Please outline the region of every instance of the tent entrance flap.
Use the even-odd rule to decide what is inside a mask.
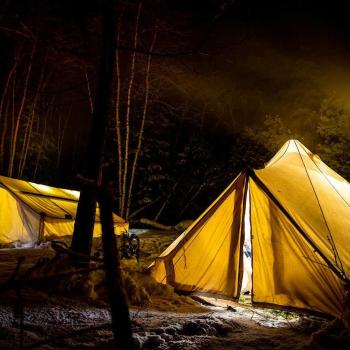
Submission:
[[[280,208],[251,177],[249,183],[250,187],[253,264],[253,292],[252,299],[253,303],[273,304],[288,307],[313,310],[334,315],[341,314],[343,289],[341,281],[324,261],[320,255],[300,233],[299,231]]]

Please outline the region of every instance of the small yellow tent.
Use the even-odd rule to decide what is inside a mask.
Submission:
[[[80,192],[71,190],[57,188],[11,178],[0,176],[0,244],[9,243],[17,241],[24,242],[35,242],[40,240],[44,237],[53,235],[58,236],[71,235],[73,232],[75,216]],[[128,224],[121,218],[114,214],[115,231],[118,235],[128,230]],[[97,207],[94,231],[94,236],[101,235],[101,226],[100,221],[99,210]]]
[[[243,271],[244,216],[248,213],[250,217],[250,231],[252,254],[252,302],[257,303],[311,310],[338,316],[343,313],[344,293],[345,284],[349,284],[350,268],[350,184],[325,164],[298,141],[290,139],[263,169],[240,174],[202,215],[157,258],[152,267],[152,274],[159,283],[169,283],[179,290],[186,291],[197,291],[219,294],[236,300],[240,294]]]

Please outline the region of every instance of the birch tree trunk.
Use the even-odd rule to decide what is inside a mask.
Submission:
[[[118,202],[118,208],[121,212],[122,202],[122,181],[123,167],[122,146],[122,142],[123,142],[121,133],[120,110],[120,100],[121,88],[120,65],[119,60],[120,30],[120,24],[119,22],[117,37],[116,61],[116,82],[117,86],[116,97],[116,111],[115,115],[116,121],[117,145],[118,161],[118,173],[117,177],[118,185],[118,195],[119,193]]]
[[[19,165],[18,177],[21,178],[23,175],[27,159],[28,152],[32,135],[33,126],[36,114],[36,108],[37,104],[40,94],[40,90],[46,87],[48,80],[44,81],[46,59],[45,57],[45,62],[39,80],[37,89],[35,93],[30,111],[29,118],[25,132],[24,138]]]
[[[27,155],[30,143],[33,126],[35,115],[35,111],[33,110],[30,114],[27,124],[25,132],[25,136],[22,145],[22,149],[20,159],[19,158],[18,175],[16,175],[20,178],[22,177],[26,162]]]
[[[138,31],[140,15],[143,3],[139,2],[138,9],[135,26],[133,47],[134,49],[132,55],[132,59],[130,73],[130,78],[128,87],[127,98],[127,102],[125,122],[125,142],[123,176],[122,194],[121,213],[122,218],[125,216],[126,203],[127,174],[128,176],[128,162],[130,135],[130,127],[131,101],[132,91],[134,80],[135,73],[136,51],[138,43]]]
[[[11,125],[10,142],[9,140],[10,148],[9,157],[10,157],[13,146],[14,135],[15,125],[15,104],[16,86],[17,72],[15,69],[13,81],[12,87],[11,106],[12,104],[11,113]]]
[[[25,79],[23,92],[20,105],[15,123],[13,136],[12,141],[12,146],[10,152],[10,156],[8,170],[8,176],[11,177],[13,176],[14,164],[15,157],[18,138],[19,128],[21,123],[24,106],[26,101],[27,93],[32,66],[34,54],[35,54],[36,46],[36,41],[34,41],[29,61],[26,77]]]
[[[83,70],[84,68],[84,74],[87,86],[88,96],[89,100],[90,110],[91,114],[93,114],[93,101],[91,87],[90,81],[89,79],[86,65],[84,64]]]
[[[128,219],[130,210],[132,194],[134,179],[138,161],[141,150],[143,138],[145,122],[148,110],[149,101],[150,83],[150,77],[152,54],[156,42],[157,36],[157,31],[155,31],[153,37],[151,45],[149,50],[150,54],[148,56],[147,61],[145,83],[145,93],[143,110],[140,128],[138,139],[138,142],[135,154],[131,171],[131,174],[128,194],[127,199],[127,205],[125,219]]]
[[[3,112],[3,108],[6,96],[7,96],[7,94],[11,79],[13,75],[14,71],[16,68],[16,60],[14,64],[14,65],[11,69],[9,73],[5,84],[0,102],[0,122],[4,117]]]
[[[33,180],[35,181],[41,158],[41,157],[43,150],[46,136],[47,122],[46,118],[42,118],[44,119],[44,124],[42,133],[42,137],[41,141],[37,155],[35,167],[33,175]]]
[[[9,73],[4,87],[0,103],[0,126],[2,123],[2,130],[0,146],[0,169],[4,169],[4,161],[5,163],[4,154],[4,143],[7,129],[8,121],[9,102],[7,102],[6,109],[4,112],[4,105],[6,97],[8,97],[8,91],[12,77],[13,77],[17,64],[17,60],[14,60],[14,64]]]
[[[6,108],[4,114],[5,114],[4,121],[2,127],[2,131],[0,147],[1,151],[0,154],[1,158],[0,169],[1,172],[5,170],[5,160],[4,153],[5,155],[4,148],[5,138],[8,127],[8,118],[10,106],[10,101],[7,101],[6,106]]]
[[[57,143],[57,150],[56,167],[57,171],[59,169],[61,157],[62,157],[63,143],[63,142],[68,124],[71,115],[72,109],[72,104],[71,106],[65,121],[62,121],[62,119],[60,115],[59,117],[58,124]]]

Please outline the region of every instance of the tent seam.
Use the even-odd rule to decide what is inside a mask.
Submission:
[[[330,241],[334,255],[336,265],[338,265],[337,260],[339,260],[340,266],[337,266],[345,276],[345,272],[338,252],[331,232],[329,225],[327,221],[322,207],[317,194],[316,189],[315,189],[310,176],[300,152],[299,148],[295,141],[294,142],[296,147],[298,151],[299,156],[304,168],[311,186],[317,201],[320,210],[325,223],[327,229],[329,233]]]

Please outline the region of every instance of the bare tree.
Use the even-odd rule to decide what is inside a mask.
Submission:
[[[115,110],[116,110],[115,116],[116,120],[117,146],[118,166],[118,172],[117,176],[118,186],[118,194],[119,192],[118,201],[118,209],[121,210],[122,204],[122,195],[121,197],[122,189],[122,180],[123,168],[122,145],[122,141],[123,143],[121,131],[120,112],[120,107],[121,87],[120,64],[120,52],[119,48],[120,42],[120,32],[121,26],[119,21],[117,37],[116,61],[116,85],[117,83],[116,90],[116,106]]]
[[[157,36],[157,32],[155,29],[151,45],[149,50],[150,54],[148,55],[146,68],[145,83],[145,93],[143,109],[140,128],[138,136],[138,142],[133,162],[132,166],[131,173],[129,188],[127,199],[127,205],[125,217],[128,219],[130,210],[134,180],[138,161],[141,151],[144,131],[146,118],[148,110],[150,89],[150,77],[152,54],[156,42]]]
[[[6,98],[8,98],[8,96],[9,92],[8,92],[10,85],[12,79],[14,85],[14,79],[15,73],[17,66],[17,59],[14,59],[14,62],[12,67],[11,68],[9,73],[3,90],[1,99],[0,104],[0,121],[3,120],[4,122],[2,129],[1,139],[0,146],[0,157],[1,167],[4,168],[4,147],[5,139],[7,128],[8,117],[9,107],[9,101],[7,101],[6,110],[4,110],[4,106]]]
[[[33,59],[36,49],[36,43],[37,45],[36,39],[33,43],[28,65],[27,71],[25,79],[23,91],[21,99],[20,105],[15,122],[13,135],[12,135],[10,155],[8,170],[8,175],[9,177],[13,176],[14,164],[18,139],[19,129],[22,119],[23,112],[27,96],[28,87],[32,69]]]
[[[124,158],[123,177],[122,190],[121,197],[122,195],[121,210],[121,215],[124,216],[126,211],[126,197],[128,173],[129,150],[130,134],[130,122],[131,106],[132,90],[134,81],[135,73],[136,51],[138,43],[138,38],[139,22],[142,6],[141,2],[139,2],[135,25],[133,45],[132,60],[131,64],[130,77],[128,88],[127,97],[127,102],[125,122],[125,143]]]
[[[22,177],[26,164],[28,152],[30,145],[32,135],[33,125],[35,120],[36,114],[36,109],[40,95],[40,90],[47,85],[49,79],[44,79],[46,71],[46,63],[47,55],[44,60],[44,64],[41,72],[37,88],[33,97],[32,96],[32,101],[25,130],[24,139],[22,143],[21,155],[19,159],[18,176],[20,178]]]

